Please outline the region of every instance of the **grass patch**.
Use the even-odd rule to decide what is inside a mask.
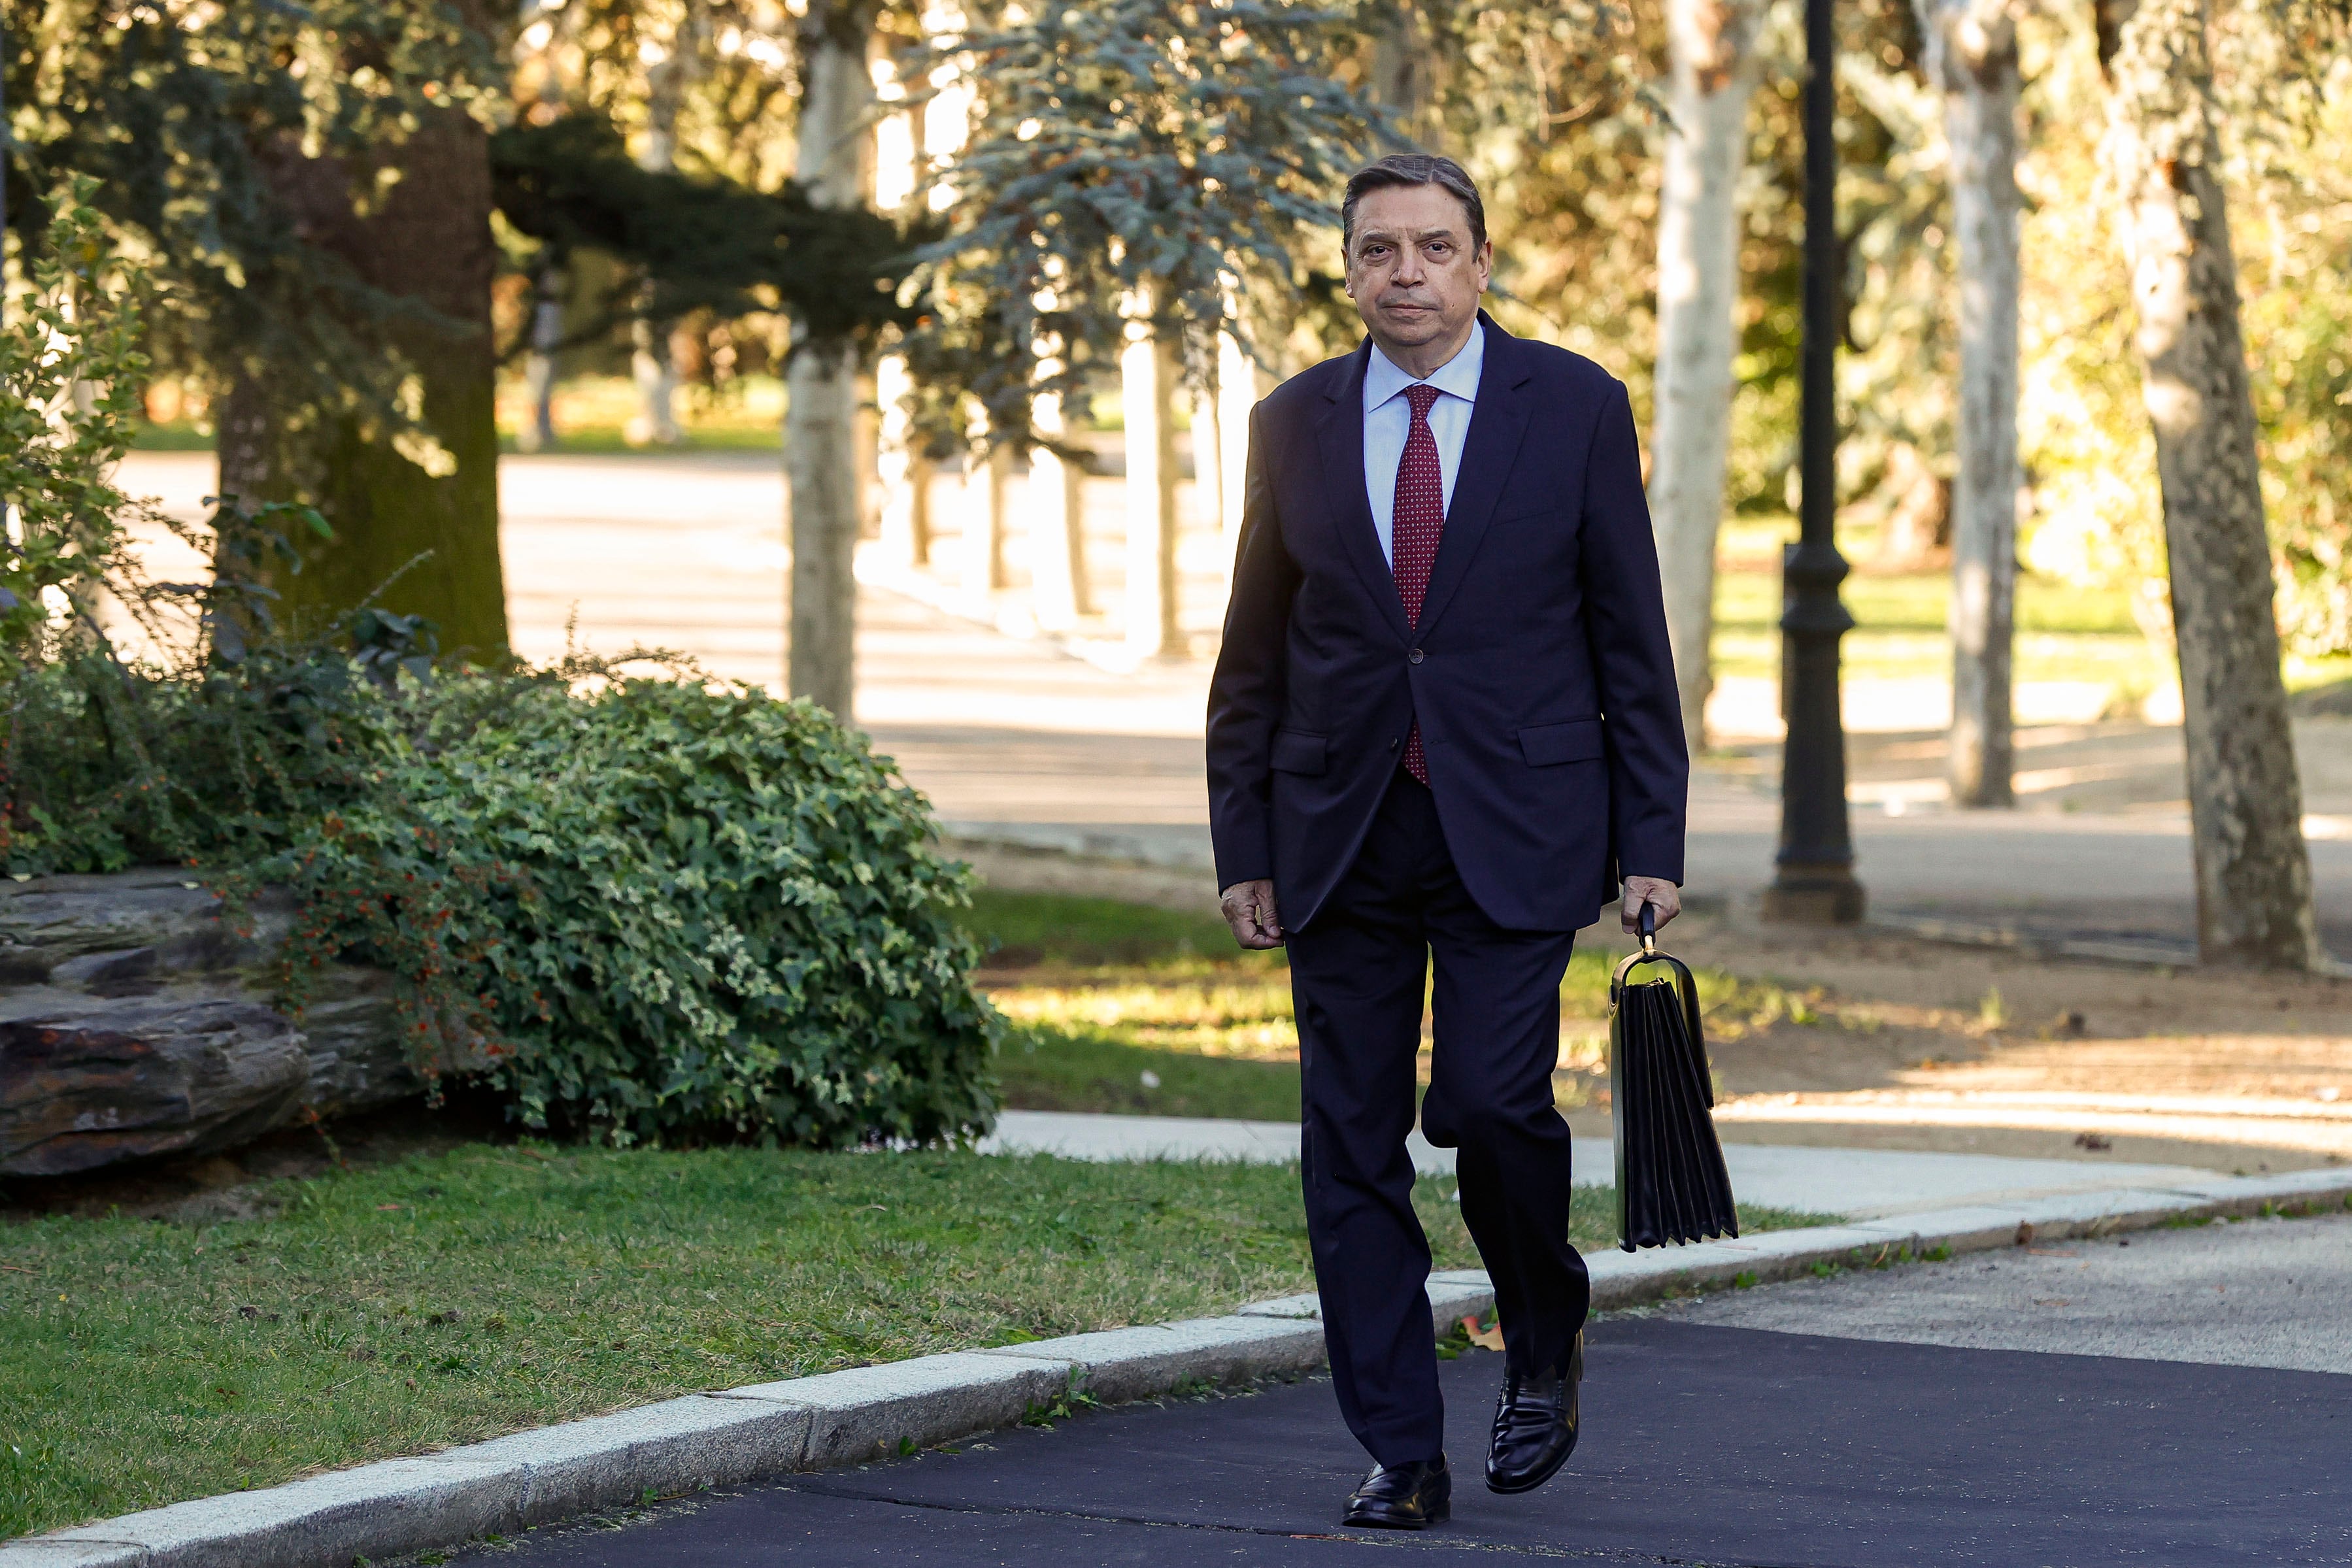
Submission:
[[[538,449],[537,455],[675,455],[703,452],[740,452],[782,453],[781,430],[772,426],[694,425],[683,428],[679,442],[659,445],[629,442],[621,424],[560,426],[555,443]],[[523,450],[513,429],[500,429],[499,451],[507,455],[520,454]]]
[[[686,1393],[923,1354],[1225,1311],[1242,1301],[1312,1286],[1296,1168],[1167,1163],[1103,1166],[945,1152],[854,1155],[730,1149],[683,1152],[482,1145],[259,1190],[274,1217],[198,1225],[148,1219],[48,1218],[0,1228],[0,1538],[609,1411]],[[1445,1185],[1424,1180],[1415,1197],[1441,1269],[1478,1264]],[[1612,1245],[1607,1189],[1577,1189],[1572,1234],[1588,1249]],[[1802,1222],[1805,1217],[1742,1210],[1750,1229]]]
[[[0,1234],[0,1536],[473,1439],[691,1392],[929,1354],[1225,1310],[1245,1300],[1307,1289],[1311,1276],[1294,1170],[1221,1165],[1095,1165],[943,1153],[823,1155],[793,1152],[568,1150],[485,1146],[268,1189],[276,1218],[195,1227],[150,1220],[39,1219]],[[1455,1267],[1475,1263],[1450,1205],[1431,1192],[1425,1209],[1442,1252]]]
[[[1287,969],[1282,951],[1251,952],[1238,947],[1223,920],[1214,916],[1099,898],[1052,894],[1015,893],[981,887],[964,920],[990,953],[984,966],[991,970],[1143,967],[1158,971],[1266,973]]]
[[[1298,1116],[1297,1038],[1284,955],[1243,952],[1215,917],[1092,898],[982,889],[966,920],[991,953],[982,976],[983,988],[1013,1025],[997,1060],[1007,1105],[1020,1109],[1287,1120]],[[1727,1042],[1780,1025],[1874,1029],[1875,1019],[1844,1012],[1829,992],[1705,968],[1697,973],[1710,1039]],[[1562,1039],[1560,1103],[1572,1110],[1591,1102],[1606,1053],[1609,976],[1622,955],[1616,944],[1598,941],[1574,953],[1561,986]]]
[[[200,425],[191,421],[152,422],[143,419],[134,421],[131,449],[142,451],[175,452],[206,452],[215,450],[216,443],[214,431],[208,424]]]
[[[2016,678],[2028,681],[2103,679],[2146,688],[2163,672],[2132,617],[2128,594],[2120,590],[2084,589],[2024,573],[2018,582]],[[1858,623],[1842,644],[1848,676],[1887,678],[1949,674],[1950,651],[1946,631],[1949,589],[1948,573],[1856,575],[1841,586],[1842,598]],[[1781,584],[1777,571],[1731,570],[1717,576],[1716,662],[1718,674],[1771,675],[1779,669]]]
[[[1294,1122],[1300,1116],[1300,1075],[1297,1062],[1234,1060],[1128,1042],[1112,1031],[1035,1026],[1016,1029],[995,1061],[1005,1103],[1014,1108]]]
[[[1295,1121],[1299,1113],[1299,1082],[1286,962],[1279,950],[1257,954],[1237,948],[1222,919],[1087,896],[1012,893],[982,888],[966,921],[987,950],[983,988],[1013,1025],[996,1060],[1006,1103],[1013,1108]]]

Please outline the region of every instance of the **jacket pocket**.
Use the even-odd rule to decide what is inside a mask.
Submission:
[[[1529,766],[1540,767],[1601,758],[1604,753],[1603,721],[1598,716],[1520,728],[1516,734]]]
[[[1322,736],[1289,730],[1277,730],[1273,737],[1270,764],[1275,770],[1305,775],[1319,775],[1327,769],[1327,738]]]

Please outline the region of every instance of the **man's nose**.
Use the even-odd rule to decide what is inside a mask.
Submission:
[[[1391,283],[1413,286],[1423,280],[1422,258],[1414,248],[1406,247],[1400,250],[1397,261],[1391,271]]]

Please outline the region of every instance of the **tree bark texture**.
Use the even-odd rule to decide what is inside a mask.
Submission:
[[[440,445],[438,455],[331,414],[290,436],[268,395],[266,367],[243,378],[226,399],[218,457],[220,490],[255,500],[308,492],[336,531],[336,538],[309,552],[303,570],[278,584],[286,613],[314,626],[379,594],[383,608],[436,621],[443,651],[487,663],[507,653],[508,632],[499,533],[498,462],[490,292],[495,262],[488,144],[481,127],[458,110],[429,113],[413,135],[383,154],[399,177],[364,216],[352,212],[352,192],[370,172],[288,152],[273,182],[301,230],[374,287],[429,307],[446,324],[395,322],[385,332],[414,371],[417,422]],[[458,9],[477,26],[487,26],[484,0],[469,0]],[[289,469],[288,442],[303,448]]]
[[[1129,653],[1141,658],[1157,656],[1181,649],[1176,562],[1175,458],[1172,405],[1178,372],[1172,348],[1153,331],[1147,301],[1138,301],[1120,361],[1126,466],[1124,522],[1126,541],[1125,643]]]
[[[1250,417],[1261,394],[1259,370],[1233,332],[1219,333],[1219,379],[1215,392],[1219,455],[1221,559],[1223,575],[1228,587],[1238,544],[1245,497]]]
[[[1367,86],[1370,98],[1391,114],[1399,136],[1396,150],[1411,150],[1425,144],[1433,150],[1442,142],[1445,130],[1435,110],[1441,89],[1442,57],[1414,6],[1401,4],[1371,37]]]
[[[1013,454],[1008,445],[993,443],[984,458],[968,459],[964,481],[965,498],[962,572],[963,588],[974,598],[984,600],[1007,586],[1005,545],[1008,529],[1008,503]]]
[[[562,339],[562,275],[551,265],[541,267],[536,281],[538,298],[532,308],[531,350],[526,360],[525,380],[530,395],[530,421],[518,435],[518,448],[528,453],[552,448],[557,439],[552,415],[553,397],[559,371],[559,347]]]
[[[2111,94],[2104,158],[2122,204],[2121,230],[2137,308],[2136,340],[2158,452],[2172,606],[2180,662],[2201,957],[2205,963],[2282,970],[2309,967],[2317,952],[2309,860],[2301,831],[2300,789],[2284,685],[2256,443],[2212,96],[2207,16],[2201,0],[2102,0],[2096,20]]]
[[[1762,7],[1754,0],[1670,0],[1670,117],[1663,170],[1658,248],[1659,346],[1655,368],[1650,497],[1686,737],[1695,753],[1704,747],[1704,712],[1712,685],[1710,650],[1716,548],[1724,501],[1738,293],[1737,183],[1745,161],[1747,109],[1759,72],[1756,45]]]
[[[856,458],[857,367],[853,350],[809,342],[798,329],[787,377],[786,451],[792,567],[788,682],[792,696],[810,698],[846,724],[854,720],[856,589],[853,567],[862,508]],[[812,0],[801,27],[802,96],[795,173],[816,204],[843,208],[865,203],[872,178],[871,133],[864,120],[873,91],[867,60],[876,14],[872,0]]]
[[[1066,434],[1060,395],[1049,393],[1033,399],[1032,428],[1043,440],[1031,450],[1025,507],[1029,520],[1033,610],[1040,626],[1050,632],[1071,632],[1092,610],[1083,527],[1083,469],[1048,444]]]
[[[689,6],[686,19],[668,42],[667,54],[647,68],[647,123],[636,161],[641,168],[661,174],[674,172],[676,165],[677,126],[686,89],[699,68],[699,13]],[[676,445],[685,439],[677,417],[677,372],[669,344],[671,323],[640,319],[632,323],[632,376],[640,409],[628,423],[625,437],[633,444]]]
[[[903,355],[883,355],[875,368],[875,398],[879,415],[875,471],[880,493],[879,534],[883,548],[896,563],[905,566],[928,565],[930,554],[930,486],[933,467],[912,439],[912,423],[905,405],[912,384]]]
[[[1948,622],[1953,648],[1953,714],[1949,739],[1949,783],[1955,805],[2003,808],[2014,804],[2011,684],[2016,555],[2018,350],[2020,270],[2017,112],[2020,78],[2015,23],[2007,0],[1917,0],[1932,81],[1942,90],[1958,259],[1958,469],[1953,488],[1951,584]]]

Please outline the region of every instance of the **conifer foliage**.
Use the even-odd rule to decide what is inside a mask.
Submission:
[[[992,432],[1025,435],[1032,394],[1053,391],[1076,402],[1117,357],[1130,313],[1147,312],[1156,332],[1180,349],[1189,379],[1208,382],[1220,326],[1242,330],[1232,308],[1236,289],[1264,280],[1294,293],[1296,273],[1336,215],[1330,199],[1379,133],[1379,115],[1336,70],[1352,44],[1352,19],[1343,12],[1275,0],[1106,0],[1097,4],[1003,12],[935,47],[981,94],[970,143],[935,179],[955,195],[952,234],[929,249],[908,287],[928,293],[932,318],[908,343],[919,380],[961,386],[983,405]],[[1058,361],[1051,375],[1036,373],[1041,352]]]

